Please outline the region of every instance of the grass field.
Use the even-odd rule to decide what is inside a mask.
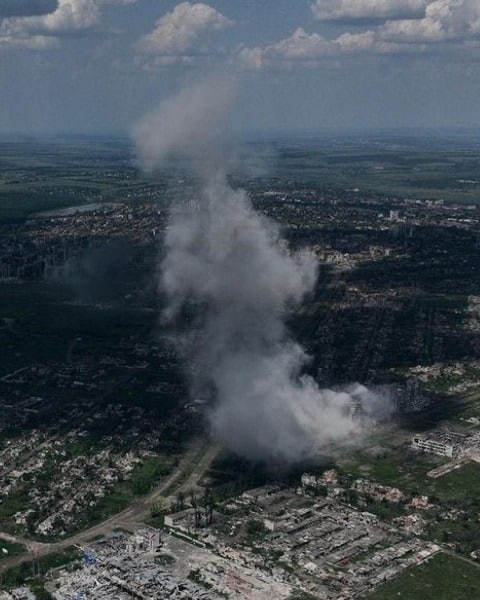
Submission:
[[[0,561],[5,558],[18,555],[23,553],[26,551],[26,547],[22,544],[16,543],[11,542],[3,538],[0,538]]]
[[[379,588],[366,600],[392,600],[397,597],[406,600],[475,600],[480,598],[480,568],[452,556],[441,553],[437,555],[427,562],[419,566],[409,569],[398,577]]]
[[[341,141],[324,138],[313,141],[299,139],[277,145],[274,152],[269,152],[270,144],[264,147],[270,159],[262,158],[270,175],[338,190],[358,188],[363,194],[424,199],[443,199],[448,202],[478,203],[480,187],[480,163],[476,138],[427,139],[402,137],[397,139],[354,136]],[[0,140],[0,223],[19,222],[36,212],[96,202],[130,200],[143,195],[146,184],[151,185],[134,166],[131,145],[125,140],[52,138],[41,140]],[[173,175],[164,173],[154,186],[157,190]]]
[[[457,502],[466,499],[474,499],[478,498],[480,489],[480,464],[473,462],[469,462],[461,468],[433,480],[433,488],[438,496],[445,502]]]
[[[21,564],[6,571],[2,576],[0,582],[0,588],[8,590],[26,583],[34,593],[37,600],[49,600],[53,597],[45,591],[45,581],[43,577],[38,575],[33,578],[33,572],[43,575],[51,569],[70,564],[81,557],[79,549],[75,547],[70,547],[57,553],[48,555],[35,561],[35,563],[27,562]]]
[[[319,180],[322,184],[348,188],[357,187],[364,193],[393,195],[421,199],[443,198],[447,202],[462,202],[474,204],[478,202],[480,165],[475,141],[471,139],[456,140],[460,143],[456,146],[453,140],[408,138],[388,139],[371,139],[358,137],[332,145],[328,139],[280,149],[278,161],[283,173],[293,178]]]
[[[402,448],[387,450],[384,455],[373,458],[361,455],[356,461],[346,461],[342,466],[343,471],[357,477],[367,477],[382,484],[396,486],[408,493],[425,494],[436,498],[438,502],[446,506],[466,503],[470,504],[479,497],[480,485],[480,465],[474,462],[467,463],[461,468],[434,479],[427,476],[428,472],[446,461],[441,457],[413,452],[407,444]]]

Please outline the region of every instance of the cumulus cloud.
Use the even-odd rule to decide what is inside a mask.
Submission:
[[[281,58],[286,60],[297,59],[311,59],[331,53],[332,49],[332,43],[318,33],[308,34],[302,27],[295,30],[291,36],[274,44],[265,47],[263,53],[265,58]]]
[[[58,6],[58,0],[0,0],[0,18],[20,16],[31,16],[48,14],[55,11]]]
[[[342,21],[359,19],[364,20],[380,20],[423,16],[429,0],[316,0],[311,9],[314,17],[319,20]]]
[[[232,21],[215,9],[204,3],[181,2],[171,11],[158,19],[153,30],[138,40],[134,47],[137,52],[141,54],[160,58],[160,64],[170,64],[180,61],[188,60],[194,51],[199,51],[197,44],[205,41],[208,35],[222,30],[233,25]]]
[[[354,33],[346,32],[333,39],[329,39],[317,33],[308,33],[300,27],[290,36],[278,42],[263,46],[242,49],[239,54],[240,62],[248,68],[259,69],[271,66],[291,66],[317,67],[322,60],[357,55],[363,53],[386,55],[396,53],[416,53],[426,51],[432,43],[447,42],[454,43],[459,47],[474,47],[475,43],[480,40],[480,0],[407,0],[403,1],[389,0],[318,0],[312,7],[315,16],[320,19],[364,19],[383,18],[382,22],[375,24],[368,30]],[[422,12],[415,18],[399,18],[403,14],[419,12],[423,5]]]
[[[303,28],[298,28],[291,36],[274,44],[263,47],[245,48],[241,51],[239,56],[242,63],[249,68],[257,69],[274,64],[292,65],[300,62],[307,66],[315,66],[319,60],[328,57],[334,57],[339,55],[362,51],[372,48],[376,37],[372,31],[368,31],[354,34],[347,32],[332,40],[328,39],[317,33],[308,34]]]
[[[373,31],[367,31],[354,34],[348,32],[341,35],[334,41],[335,46],[344,51],[358,51],[373,48],[375,41],[375,35]]]
[[[39,35],[19,36],[7,34],[2,34],[0,31],[0,49],[44,50],[48,50],[58,46],[58,39],[49,36]]]
[[[98,26],[101,20],[102,10],[109,5],[124,5],[133,3],[137,0],[58,0],[57,8],[52,12],[47,14],[4,18],[0,25],[0,46],[18,47],[39,49],[48,48],[57,43],[53,38],[58,35],[71,31],[80,31]]]
[[[428,4],[424,17],[420,19],[406,19],[394,21],[389,20],[381,28],[380,34],[383,39],[406,43],[411,42],[437,42],[446,40],[465,41],[480,35],[480,0],[436,0]]]

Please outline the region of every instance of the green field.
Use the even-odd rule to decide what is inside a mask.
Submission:
[[[401,574],[400,576],[384,585],[367,598],[369,600],[392,600],[397,597],[406,600],[474,600],[480,598],[480,565],[477,567],[462,560],[442,553],[437,555],[427,562],[419,566],[414,567]]]
[[[23,553],[26,551],[26,547],[22,544],[16,543],[11,542],[3,538],[0,538],[0,561],[11,556],[15,556]]]
[[[53,597],[45,590],[45,580],[44,576],[49,570],[73,563],[78,560],[81,556],[79,549],[75,547],[69,547],[64,550],[46,556],[39,559],[34,562],[25,562],[16,567],[12,567],[2,574],[0,582],[0,588],[7,590],[26,584],[31,588],[38,600],[49,600]]]
[[[437,495],[443,501],[455,504],[464,500],[480,500],[479,496],[480,486],[480,464],[471,461],[459,469],[446,474],[433,480],[431,485]]]
[[[349,461],[342,464],[342,470],[356,477],[367,477],[382,484],[396,486],[408,493],[415,493],[433,496],[443,505],[459,505],[466,503],[480,502],[480,465],[474,462],[467,463],[463,467],[435,479],[427,476],[427,472],[446,462],[442,458],[413,451],[408,443],[402,448],[386,450],[384,454],[374,458],[363,455],[357,456],[356,461]]]
[[[308,182],[332,190],[358,189],[364,195],[399,197],[422,199],[443,199],[448,202],[478,203],[480,195],[480,163],[476,138],[472,137],[437,138],[369,136],[358,135],[342,139],[319,138],[314,140],[294,139],[272,144],[267,143],[263,149],[269,157],[261,156],[269,175],[298,183]],[[161,191],[167,180],[175,179],[173,170],[163,172],[155,183],[148,179],[134,166],[132,148],[127,140],[76,138],[72,137],[35,140],[0,141],[0,223],[19,222],[36,212],[97,202],[135,201],[143,196],[147,188],[155,192]],[[248,145],[249,152],[255,151]]]
[[[428,138],[368,136],[353,136],[347,139],[333,142],[329,139],[306,141],[295,146],[280,148],[278,161],[284,175],[299,180],[316,179],[326,186],[349,188],[358,187],[362,193],[381,194],[419,199],[443,199],[448,202],[478,203],[480,187],[479,180],[480,166],[476,138]]]

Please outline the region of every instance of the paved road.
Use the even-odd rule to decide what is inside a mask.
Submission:
[[[174,472],[160,483],[149,495],[134,500],[131,505],[119,513],[88,529],[57,542],[45,543],[29,540],[23,537],[0,532],[0,537],[12,542],[24,544],[29,550],[28,554],[24,554],[0,560],[0,574],[12,567],[32,560],[33,556],[39,558],[66,548],[70,546],[84,543],[98,536],[106,535],[119,528],[132,529],[149,515],[150,509],[159,496],[163,494],[174,486],[175,490],[171,492],[171,496],[179,490],[188,490],[194,487],[201,476],[209,467],[211,463],[220,450],[220,446],[207,443],[203,440],[197,439],[193,443],[188,451],[183,457]],[[177,487],[176,484],[186,475],[187,479]]]

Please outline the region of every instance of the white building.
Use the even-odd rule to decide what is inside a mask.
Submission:
[[[454,445],[445,441],[442,441],[425,437],[418,435],[414,435],[412,441],[412,447],[418,450],[450,458],[453,458],[455,454],[455,449]]]

